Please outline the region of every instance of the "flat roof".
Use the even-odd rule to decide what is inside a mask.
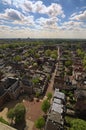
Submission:
[[[61,104],[53,103],[51,107],[51,111],[54,111],[60,113],[60,114],[63,113],[63,107],[65,107]]]
[[[63,125],[64,123],[64,121],[62,115],[60,113],[52,111],[50,114],[49,116],[48,114],[48,120],[51,120],[52,122],[52,123],[56,122]]]
[[[64,100],[65,98],[65,94],[61,92],[55,91],[54,96],[56,98],[58,98]]]
[[[54,103],[61,104],[62,103],[61,99],[54,98],[53,101]]]

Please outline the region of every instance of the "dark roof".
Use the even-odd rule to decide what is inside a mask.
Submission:
[[[2,96],[5,92],[4,88],[2,87],[0,87],[0,96]]]

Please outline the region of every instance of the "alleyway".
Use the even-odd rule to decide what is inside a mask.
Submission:
[[[56,62],[56,66],[55,70],[52,74],[52,76],[47,90],[45,95],[47,95],[48,91],[49,92],[53,94],[54,92],[53,88],[54,82],[55,77],[58,65]]]

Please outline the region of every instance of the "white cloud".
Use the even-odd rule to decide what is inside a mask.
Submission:
[[[7,19],[7,22],[10,22],[14,24],[21,24],[26,25],[24,24],[29,25],[34,25],[34,17],[32,16],[27,15],[29,16],[25,16],[20,12],[14,9],[9,8],[11,9],[6,9],[4,13],[0,14],[0,18],[2,21],[2,19],[6,22]]]
[[[4,25],[0,25],[0,32],[2,29],[2,31],[11,29],[11,27]]]
[[[59,16],[65,17],[64,13],[62,9],[62,6],[61,5],[56,3],[52,3],[52,4],[48,6],[44,5],[43,1],[38,0],[40,1],[32,1],[24,0],[26,1],[22,2],[22,4],[18,4],[17,7],[19,8],[20,7],[23,11],[23,12],[27,11],[25,12],[31,12],[35,13],[46,14],[51,17],[55,17],[61,15]]]
[[[53,3],[47,8],[46,9],[46,13],[50,16],[54,16],[54,17],[59,15],[63,15],[63,13],[61,5],[54,3]]]
[[[64,22],[61,27],[61,29],[68,30],[72,31],[77,30],[79,31],[82,30],[83,22],[71,21],[67,21],[69,22]]]
[[[5,13],[0,14],[0,18],[2,19],[15,20],[20,21],[22,19],[23,15],[18,11],[14,9],[13,9],[9,8],[11,9],[7,9],[6,8]]]
[[[20,28],[19,27],[13,28],[7,26],[3,26],[1,27],[0,25],[0,38],[28,38],[26,37],[34,38],[86,38],[86,31],[85,29],[79,30],[81,31],[75,30],[70,30],[72,31],[68,30],[59,30],[55,31],[45,30],[39,30],[35,29],[25,28],[24,27]]]
[[[9,5],[13,4],[12,3],[12,1],[10,0],[2,0],[2,3],[6,5],[8,4]]]
[[[40,28],[45,29],[45,28],[48,29],[57,29],[57,24],[58,18],[57,17],[49,18],[44,18],[42,17],[38,19],[37,18],[36,23],[40,25]]]
[[[86,11],[82,12],[79,14],[73,15],[75,16],[70,17],[71,20],[84,21],[86,20]]]
[[[77,13],[78,12],[74,12],[71,16],[72,17],[76,15]]]

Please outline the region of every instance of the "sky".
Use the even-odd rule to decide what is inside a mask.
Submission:
[[[0,38],[76,38],[85,39],[86,37],[86,0],[0,0]]]

